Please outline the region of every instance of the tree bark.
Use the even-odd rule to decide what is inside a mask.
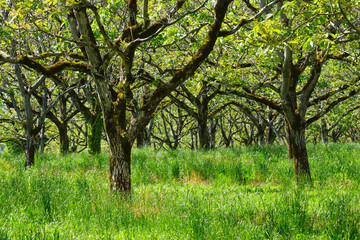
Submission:
[[[65,96],[61,95],[60,97],[59,106],[60,121],[58,124],[59,137],[60,153],[62,154],[66,154],[69,152],[69,148],[70,144],[69,145],[68,129],[68,125],[67,114],[68,116],[67,107],[67,99]]]
[[[33,166],[35,162],[34,160],[35,156],[36,145],[35,142],[35,138],[30,130],[26,130],[26,151],[25,156],[26,154],[25,164],[25,168],[27,168]]]
[[[103,130],[103,125],[102,116],[101,112],[98,112],[88,120],[89,125],[89,130],[87,138],[87,143],[89,151],[90,154],[93,155],[97,154],[101,152],[101,138]]]
[[[110,187],[111,191],[123,193],[126,197],[131,195],[131,153],[132,145],[127,138],[122,135],[120,130],[121,126],[114,124],[105,123],[106,129],[106,135],[108,140],[110,152],[109,154],[110,172]]]
[[[323,144],[324,143],[328,143],[328,130],[326,122],[327,121],[323,118],[321,118],[320,121],[321,127],[320,125],[321,131],[321,135]]]
[[[209,130],[207,122],[208,122],[209,112],[208,108],[209,100],[206,94],[207,92],[207,85],[208,84],[204,83],[200,94],[200,99],[199,103],[197,107],[198,111],[198,120],[197,118],[198,123],[199,141],[200,145],[200,149],[202,149],[206,150],[210,149],[210,137]]]
[[[36,145],[36,136],[33,125],[33,113],[30,102],[30,94],[26,92],[23,96],[24,100],[25,113],[26,121],[25,127],[26,137],[26,150],[25,169],[34,165],[34,161]]]
[[[211,149],[215,149],[216,145],[216,132],[218,123],[218,119],[217,121],[216,119],[214,123],[214,119],[212,116],[210,119],[209,117],[210,127],[210,147]]]
[[[257,145],[261,146],[265,145],[265,134],[266,126],[261,124],[258,126],[257,127],[257,132],[258,130],[257,137]]]
[[[59,143],[60,153],[63,154],[67,154],[69,151],[69,146],[68,129],[67,122],[63,123],[58,126],[59,136]]]
[[[301,183],[311,182],[311,176],[310,169],[307,152],[305,134],[305,124],[298,122],[295,126],[289,126],[288,131],[289,129],[289,149],[291,152],[297,184],[303,184]]]
[[[267,115],[267,120],[268,124],[267,126],[266,143],[267,145],[271,145],[275,142],[276,136],[276,134],[273,128],[272,124],[274,116],[273,115],[269,107],[267,107],[268,114]],[[281,140],[280,138],[279,141]]]
[[[43,99],[41,107],[43,114],[43,115],[40,119],[39,127],[41,125],[40,136],[39,153],[43,153],[45,148],[45,112],[47,108],[47,90],[45,80],[42,85],[43,93]]]
[[[200,149],[208,150],[210,147],[210,141],[209,130],[207,124],[207,119],[200,119],[199,118],[198,123],[199,139]]]
[[[145,146],[144,133],[142,130],[137,136],[136,140],[137,146],[136,144],[137,148],[141,148]]]

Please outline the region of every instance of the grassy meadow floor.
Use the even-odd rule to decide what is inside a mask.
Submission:
[[[314,188],[307,187],[299,188],[295,186],[292,165],[287,158],[287,149],[283,146],[254,147],[231,149],[220,149],[208,152],[181,150],[167,152],[148,149],[134,149],[132,167],[133,187],[131,199],[124,200],[120,196],[110,193],[108,189],[108,161],[106,153],[91,158],[86,153],[63,156],[49,153],[36,157],[36,166],[28,171],[23,169],[24,156],[12,156],[4,153],[0,158],[0,239],[197,239],[360,239],[360,144],[309,145],[309,157],[314,183]]]

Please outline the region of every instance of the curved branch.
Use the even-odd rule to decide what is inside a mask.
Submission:
[[[342,6],[340,2],[340,0],[338,0],[338,5],[342,14],[343,15],[345,20],[353,30],[355,30],[358,35],[360,35],[360,29],[355,26],[349,19]]]
[[[233,34],[239,30],[240,28],[249,23],[253,21],[260,16],[266,12],[270,7],[279,2],[279,0],[276,0],[266,5],[252,17],[248,19],[241,19],[237,26],[234,28],[230,30],[226,31],[222,31],[219,33],[219,37],[225,37]]]
[[[256,102],[261,103],[273,109],[282,114],[283,112],[283,111],[282,107],[275,102],[263,97],[250,92],[249,92],[229,89],[224,91],[219,91],[219,94],[228,95],[234,95],[256,101]]]
[[[306,121],[306,126],[308,126],[322,117],[331,110],[338,104],[346,100],[360,92],[360,88],[357,89],[352,91],[347,95],[339,98],[329,104],[325,109]]]

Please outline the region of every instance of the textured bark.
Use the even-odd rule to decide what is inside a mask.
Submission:
[[[265,146],[265,128],[266,130],[265,126],[261,125],[260,124],[257,128],[257,145],[263,146],[264,144]]]
[[[40,135],[39,153],[43,153],[45,148],[45,115],[44,113],[40,120],[39,126],[41,126]],[[42,102],[41,109],[42,107],[42,112],[45,113],[45,112],[47,108],[47,90],[45,81],[44,80],[42,88],[43,94]]]
[[[66,120],[67,116],[67,101],[66,97],[62,96],[61,95],[59,103],[60,107],[59,106],[60,117],[60,121],[57,126],[58,127],[59,135],[59,141],[60,153],[63,154],[67,154],[69,151],[69,147],[68,128],[68,121]]]
[[[36,143],[35,139],[36,139],[37,132],[34,130],[34,126],[33,111],[31,105],[31,95],[29,91],[25,89],[24,81],[21,72],[20,66],[16,64],[14,67],[16,77],[17,77],[18,82],[21,94],[22,94],[24,107],[25,117],[25,133],[26,137],[25,156],[25,168],[27,168],[33,166],[35,161],[34,156],[35,158]],[[21,115],[18,116],[21,117]]]
[[[145,146],[145,133],[146,132],[142,131],[137,135],[136,141],[137,145],[137,148],[141,148]]]
[[[87,143],[89,151],[90,154],[93,155],[97,154],[101,152],[101,138],[103,130],[103,124],[101,112],[100,112],[90,117],[88,121],[89,125],[89,130],[87,138]]]
[[[204,149],[206,150],[210,148],[210,139],[209,130],[207,124],[207,119],[199,119],[198,121],[198,125],[199,139],[200,149]]]
[[[290,138],[289,147],[291,149],[291,153],[294,166],[294,170],[296,178],[297,183],[300,184],[308,182],[311,182],[311,176],[310,169],[307,152],[305,134],[305,127],[304,123],[299,122],[298,125],[290,127],[289,138]]]
[[[106,133],[109,145],[110,151],[109,159],[110,163],[110,187],[111,191],[123,193],[126,197],[131,195],[131,152],[132,144],[118,132],[120,128],[121,130],[121,126],[115,124],[105,123]]]
[[[322,141],[324,143],[328,143],[328,132],[329,132],[327,127],[326,120],[323,118],[321,118],[320,123]]]
[[[208,150],[210,147],[210,137],[208,125],[209,109],[208,111],[209,105],[209,100],[207,94],[207,83],[203,83],[203,86],[199,95],[200,97],[200,101],[198,101],[198,105],[197,107],[198,113],[198,117],[197,122],[198,120],[198,126],[199,138],[200,148],[203,149]]]
[[[24,94],[23,96],[24,100],[25,112],[26,121],[25,125],[26,139],[26,151],[25,156],[26,154],[25,164],[25,168],[30,167],[34,165],[34,161],[36,145],[35,138],[36,140],[36,134],[33,128],[33,114],[32,109],[30,103],[30,95],[28,94]]]
[[[137,135],[136,144],[137,142],[137,147],[140,148],[148,146],[152,145],[151,144],[151,133],[153,122],[153,118],[149,123],[147,127]]]
[[[26,142],[25,163],[25,168],[27,168],[33,166],[35,162],[34,160],[35,156],[36,145],[35,144],[35,139],[33,135],[30,131],[26,131],[27,138]]]
[[[215,120],[215,123],[213,118],[209,118],[210,128],[210,147],[211,149],[215,149],[216,145],[216,133],[218,122],[219,121]]]
[[[68,122],[64,123],[59,126],[58,125],[59,137],[59,144],[60,152],[61,154],[65,154],[69,153],[69,146],[68,129],[67,123]]]
[[[274,129],[273,128],[273,121],[274,117],[269,107],[267,107],[268,114],[267,115],[267,122],[268,122],[266,138],[266,144],[269,145],[273,144],[275,142],[276,138],[276,133]],[[281,139],[278,140],[281,141]]]

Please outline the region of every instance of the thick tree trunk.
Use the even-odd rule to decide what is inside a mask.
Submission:
[[[89,151],[90,154],[93,155],[97,154],[101,152],[101,138],[103,130],[103,124],[101,111],[94,116],[89,119],[89,130],[87,138],[87,144]]]
[[[24,95],[23,93],[25,111],[26,123],[26,130],[25,128],[26,136],[26,151],[25,156],[26,154],[25,165],[25,169],[34,165],[34,159],[35,155],[36,143],[35,138],[36,140],[36,133],[34,137],[33,117],[33,113],[30,102],[30,95],[27,91]]]
[[[267,121],[268,123],[267,128],[266,139],[266,143],[267,145],[271,145],[275,142],[276,136],[276,132],[275,134],[273,127],[272,129],[272,124],[274,116],[273,115],[270,110],[270,107],[267,107],[268,114],[267,115]]]
[[[262,146],[265,145],[265,131],[266,127],[262,125],[259,125],[257,128],[258,132],[257,137],[257,145],[258,145]]]
[[[144,134],[144,142],[145,146],[150,146],[151,144],[151,137],[152,127],[154,122],[154,118],[152,118],[149,123],[144,132],[145,136]]]
[[[294,126],[289,126],[288,130],[289,142],[288,141],[289,147],[289,157],[291,157],[293,161],[296,180],[298,184],[309,182],[311,182],[311,176],[310,169],[307,152],[305,134],[305,128],[304,124],[299,123]]]
[[[209,130],[207,124],[207,119],[199,119],[198,122],[199,138],[200,148],[206,150],[210,148],[210,141]]]
[[[35,140],[35,136],[33,136],[32,130],[26,129],[26,144],[25,161],[25,169],[34,165],[34,161],[36,146]]]
[[[208,126],[207,121],[208,123],[208,102],[209,102],[206,95],[204,93],[201,97],[200,103],[197,107],[198,111],[198,120],[197,118],[198,123],[199,141],[200,145],[200,149],[204,149],[206,150],[210,149],[210,135]],[[204,92],[206,88],[204,86]]]
[[[34,165],[34,161],[36,146],[36,134],[34,130],[33,117],[33,111],[31,105],[31,95],[28,90],[26,90],[21,72],[20,66],[19,65],[15,65],[14,69],[18,80],[19,86],[23,99],[25,115],[25,129],[26,137],[25,160],[25,169]],[[21,116],[19,113],[19,117],[21,120]],[[13,100],[13,101],[15,105],[15,100]],[[11,43],[14,44],[14,42]]]
[[[67,123],[63,123],[58,127],[59,133],[59,141],[60,153],[63,154],[67,154],[69,151],[69,145],[68,130]]]
[[[267,122],[266,121],[261,115],[262,114],[258,114],[260,113],[256,114],[256,118],[258,119],[258,123],[257,128],[258,132],[257,136],[258,136],[257,140],[257,144],[261,146],[265,145],[266,143],[266,134],[265,134]],[[259,107],[263,107],[260,105],[259,103]]]
[[[107,137],[110,151],[109,155],[110,167],[110,190],[114,192],[120,192],[127,196],[131,196],[131,154],[132,144],[117,130],[121,127],[112,125],[113,126],[106,126],[107,131],[106,132]]]
[[[137,148],[141,148],[145,146],[145,138],[144,140],[145,136],[143,135],[145,135],[144,131],[141,131],[137,136],[136,140],[137,146]]]
[[[195,150],[195,144],[194,141],[195,143],[194,138],[194,134],[192,130],[190,130],[190,135],[191,141],[190,148],[191,150]]]
[[[136,140],[138,149],[139,148],[149,146],[151,145],[151,135],[152,127],[154,120],[154,118],[152,118],[149,123],[147,127],[146,127],[138,134]]]
[[[270,127],[267,128],[266,143],[267,145],[271,145],[274,144],[274,143],[276,139],[276,135],[274,131],[274,130]]]

